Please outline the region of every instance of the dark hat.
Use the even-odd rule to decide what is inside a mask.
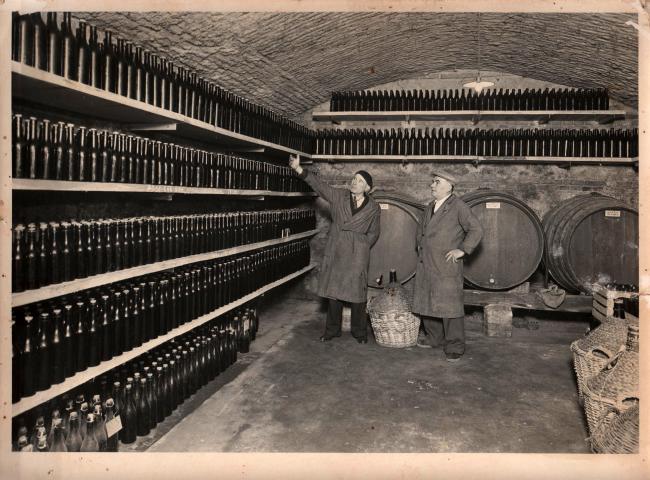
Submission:
[[[448,181],[452,186],[457,184],[458,182],[457,178],[453,175],[442,172],[433,172],[433,177],[437,177],[442,178]]]
[[[373,182],[372,177],[368,172],[364,170],[360,170],[355,173],[355,175],[359,175],[363,177],[366,182],[371,189],[373,188]]]

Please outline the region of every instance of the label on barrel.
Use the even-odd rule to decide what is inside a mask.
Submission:
[[[389,209],[389,205],[387,204],[380,204],[380,209],[384,210],[388,210]]]
[[[486,209],[500,209],[501,202],[486,202]]]
[[[621,214],[621,211],[615,210],[605,210],[605,217],[607,217],[620,218]]]
[[[105,424],[107,435],[107,437],[111,437],[122,429],[121,417],[118,415],[114,417],[114,418],[107,422]]]

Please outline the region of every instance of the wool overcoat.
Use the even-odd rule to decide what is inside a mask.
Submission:
[[[460,249],[467,255],[471,254],[481,240],[483,231],[479,221],[466,203],[452,193],[433,216],[434,201],[430,203],[424,210],[416,235],[416,244],[418,259],[416,270],[412,311],[420,315],[445,318],[455,318],[464,316],[463,281],[463,257],[456,262],[446,260],[446,254],[452,249]]]
[[[370,195],[365,205],[353,215],[351,204],[351,194],[349,190],[329,186],[315,175],[305,170],[301,176],[321,197],[329,203],[332,220],[322,263],[320,269],[318,295],[347,302],[362,303],[367,301],[368,273],[370,248],[378,239],[380,232],[380,206]]]

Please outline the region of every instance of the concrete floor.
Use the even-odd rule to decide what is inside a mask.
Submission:
[[[249,353],[240,357],[237,363],[191,399],[147,439],[131,449],[165,452],[201,451],[236,452],[551,452],[582,453],[589,452],[586,427],[577,397],[569,344],[583,333],[588,324],[581,322],[540,322],[539,330],[513,329],[513,338],[487,338],[481,332],[480,318],[474,315],[467,318],[468,347],[464,358],[457,364],[447,363],[441,350],[416,348],[392,349],[378,346],[371,337],[368,344],[360,345],[348,334],[327,343],[318,342],[325,318],[319,302],[289,298],[262,310],[260,332]]]

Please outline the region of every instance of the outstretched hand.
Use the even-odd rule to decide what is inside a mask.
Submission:
[[[300,155],[290,155],[289,160],[289,164],[290,168],[291,168],[299,174],[301,174],[303,170],[300,164]]]

